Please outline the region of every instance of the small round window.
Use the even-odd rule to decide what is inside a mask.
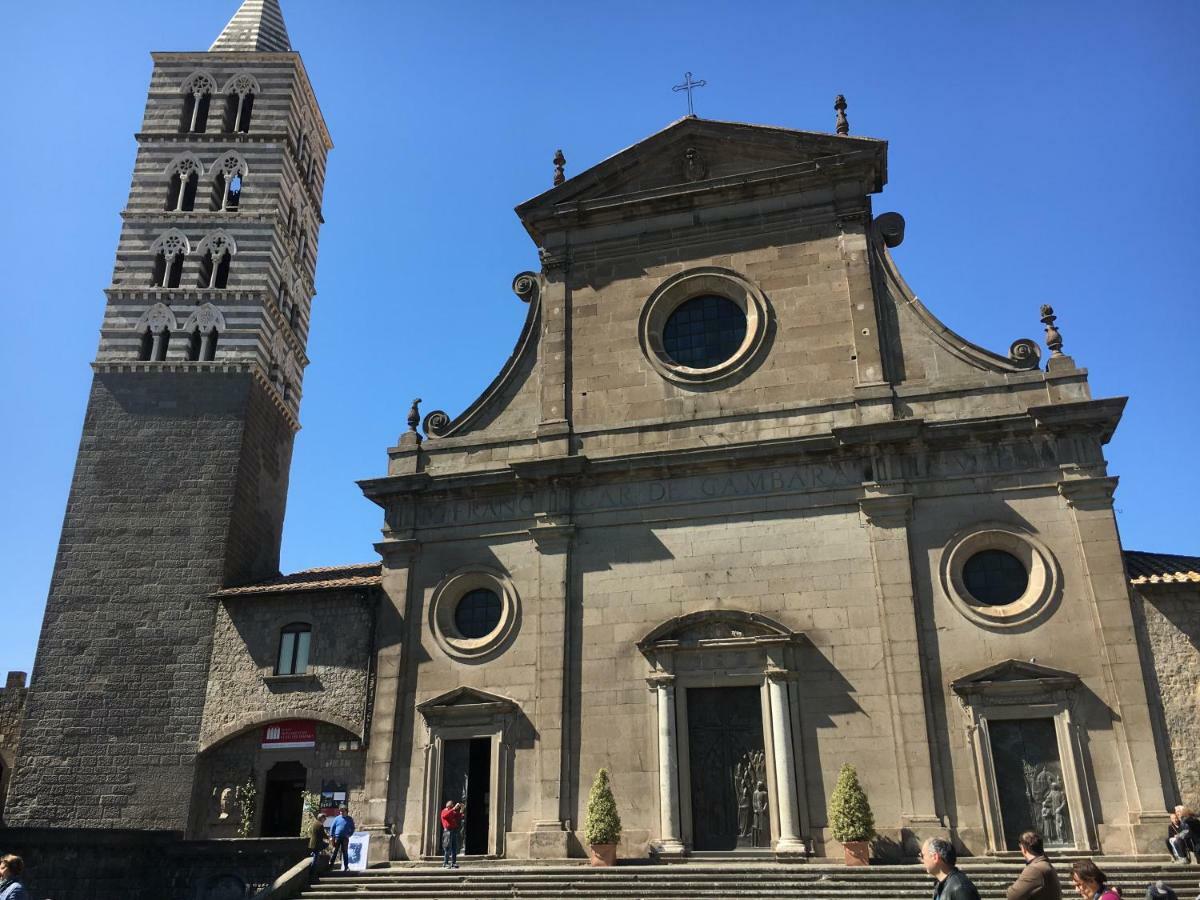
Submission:
[[[722,364],[736,353],[744,341],[747,329],[746,314],[738,304],[724,297],[713,295],[693,297],[683,303],[670,314],[662,332],[663,349],[669,358],[678,365],[696,369],[708,369]]]
[[[455,609],[454,619],[456,628],[461,636],[468,639],[482,638],[492,633],[500,623],[502,616],[501,599],[495,591],[485,588],[479,588],[467,592],[459,601]]]
[[[947,598],[965,616],[978,624],[995,628],[1020,627],[1050,614],[1060,595],[1060,574],[1058,566],[1048,547],[1030,532],[1002,523],[980,523],[953,536],[942,553],[939,565],[942,587]]]
[[[1015,602],[1024,595],[1029,583],[1028,572],[1020,560],[1010,553],[997,549],[987,549],[974,554],[964,564],[962,573],[963,581],[967,590],[976,601],[987,606],[1000,606]]]

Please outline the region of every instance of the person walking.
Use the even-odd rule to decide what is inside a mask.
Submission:
[[[1061,884],[1055,870],[1045,855],[1042,836],[1038,832],[1030,830],[1022,833],[1019,839],[1019,849],[1026,862],[1022,872],[1006,892],[1006,900],[1062,900]]]
[[[30,896],[19,879],[23,875],[24,865],[23,858],[10,854],[0,857],[0,900],[31,900]]]
[[[309,849],[311,858],[310,871],[310,883],[315,879],[321,855],[328,842],[328,838],[324,824],[327,817],[324,813],[318,813],[312,820],[309,829]]]
[[[455,869],[459,868],[457,860],[459,832],[463,819],[463,804],[448,800],[440,815],[440,819],[442,827],[443,868],[450,869]]]
[[[340,809],[339,815],[335,817],[330,827],[330,835],[334,849],[331,856],[330,865],[335,865],[340,852],[342,863],[342,872],[349,871],[348,844],[350,838],[355,832],[355,822],[349,814],[347,806],[343,805]]]
[[[940,838],[933,838],[926,841],[921,850],[921,861],[927,873],[937,879],[932,900],[981,900],[977,889],[966,875],[956,867],[957,853],[951,842]]]
[[[1076,860],[1072,865],[1071,878],[1076,891],[1083,900],[1121,900],[1119,891],[1108,886],[1106,874],[1090,859]]]

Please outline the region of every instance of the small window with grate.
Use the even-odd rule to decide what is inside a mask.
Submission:
[[[306,623],[294,623],[286,626],[281,630],[278,656],[275,675],[296,675],[306,673],[308,668],[312,626]]]
[[[465,593],[456,606],[454,616],[455,627],[463,638],[472,639],[482,638],[492,633],[500,625],[501,615],[501,599],[495,591],[485,588],[478,588]]]
[[[1029,575],[1023,563],[1013,555],[1003,550],[988,549],[977,552],[968,559],[962,570],[963,582],[971,595],[978,603],[989,606],[1002,606],[1015,602],[1024,595],[1029,583]]]
[[[744,310],[732,300],[716,295],[704,295],[687,300],[672,312],[663,328],[662,337],[663,348],[668,357],[678,365],[698,369],[706,369],[719,365],[732,357],[743,343],[747,330],[747,319]]]

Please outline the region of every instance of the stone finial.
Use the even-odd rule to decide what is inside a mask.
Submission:
[[[837,113],[836,126],[836,133],[840,135],[849,135],[849,124],[846,115],[847,103],[844,95],[838,94],[835,100],[834,108]]]
[[[564,171],[566,160],[562,150],[557,149],[553,159],[555,170],[553,180],[553,186],[561,185],[565,180],[565,176]]]
[[[419,404],[423,401],[419,398],[415,398],[412,402],[410,410],[407,417],[407,424],[410,432],[415,433],[420,422]]]
[[[1051,305],[1042,304],[1040,321],[1045,325],[1045,342],[1047,347],[1051,352],[1052,357],[1063,357],[1062,348],[1063,341],[1061,334],[1055,326],[1056,316]]]

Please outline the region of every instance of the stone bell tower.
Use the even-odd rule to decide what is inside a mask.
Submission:
[[[332,145],[300,56],[292,50],[278,0],[246,0],[207,52],[155,54],[147,105],[95,360],[92,386],[25,714],[21,746],[6,813],[8,825],[183,829],[186,823],[209,659],[215,590],[276,573],[290,464],[298,421],[327,152]]]

